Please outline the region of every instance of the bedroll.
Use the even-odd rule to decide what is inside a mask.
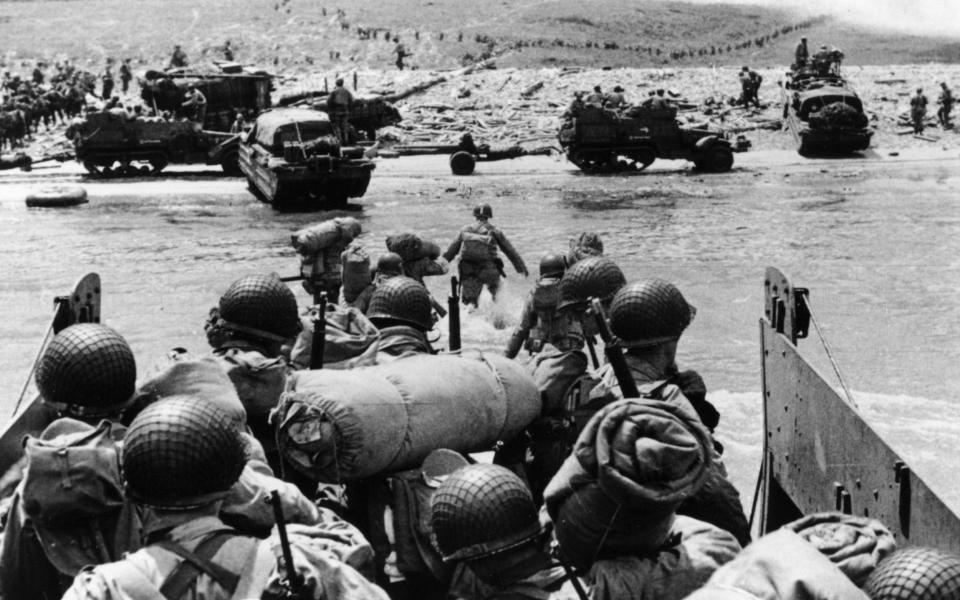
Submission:
[[[418,466],[433,449],[447,448],[464,453],[491,450],[497,441],[512,439],[540,414],[541,400],[535,383],[519,364],[498,355],[480,354],[465,357],[425,355],[410,356],[387,364],[344,371],[326,370],[296,372],[290,379],[275,415],[279,446],[286,462],[315,481],[335,483],[360,480],[377,474],[390,473]]]

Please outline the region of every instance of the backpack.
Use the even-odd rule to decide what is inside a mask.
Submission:
[[[491,231],[488,230],[482,233],[477,233],[469,231],[462,232],[462,241],[461,260],[476,262],[483,262],[492,261],[496,256],[496,241]]]

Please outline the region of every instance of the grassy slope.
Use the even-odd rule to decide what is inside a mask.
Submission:
[[[70,55],[97,67],[106,56],[130,56],[147,66],[165,61],[173,43],[182,43],[193,61],[231,38],[240,59],[261,64],[275,63],[278,71],[382,67],[391,64],[392,44],[382,39],[359,41],[354,30],[342,31],[333,15],[338,3],[309,0],[233,0],[222,2],[195,0],[57,0],[36,2],[0,0],[0,38],[9,59]],[[804,18],[783,11],[744,6],[705,5],[629,0],[545,0],[480,1],[474,0],[353,0],[343,3],[349,25],[383,28],[401,35],[406,46],[415,53],[409,62],[423,68],[452,67],[467,53],[478,54],[483,46],[473,40],[480,33],[503,43],[560,38],[572,42],[605,41],[662,48],[664,52],[726,44],[764,34]],[[700,64],[739,65],[787,64],[799,33],[793,32],[762,48],[750,48],[733,53],[667,62],[635,51],[561,48],[526,48],[500,60],[503,66],[533,67],[557,65],[608,66],[684,66]],[[828,22],[804,31],[814,46],[824,42],[842,46],[852,64],[883,64],[960,59],[960,44],[953,40],[870,33],[842,23]],[[340,59],[330,57],[330,50],[340,51]],[[456,42],[457,33],[464,32],[464,42]]]

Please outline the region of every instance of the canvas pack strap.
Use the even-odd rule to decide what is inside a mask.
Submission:
[[[236,590],[239,579],[238,575],[213,562],[212,559],[224,544],[230,539],[237,536],[231,532],[218,532],[204,540],[191,552],[179,544],[169,539],[162,540],[155,545],[179,556],[184,559],[166,579],[160,589],[161,594],[168,600],[180,600],[201,574],[205,573],[231,594]]]

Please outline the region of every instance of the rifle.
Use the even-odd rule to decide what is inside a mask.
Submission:
[[[439,318],[445,317],[448,313],[447,309],[445,308],[431,295],[430,300],[433,310],[438,314]]]
[[[312,317],[313,332],[310,361],[310,370],[322,369],[323,365],[325,346],[325,333],[326,325],[325,321],[326,303],[326,294],[320,291],[317,298],[317,303],[315,307],[317,314]]]
[[[596,352],[595,344],[595,340],[593,336],[585,336],[585,341],[587,345],[589,353],[594,369],[598,369],[600,367],[598,359]]]
[[[628,366],[619,340],[613,336],[607,325],[602,305],[599,299],[591,298],[591,307],[587,310],[593,314],[600,335],[605,345],[604,352],[613,370],[624,398],[638,398],[640,394]]]
[[[266,500],[272,507],[278,531],[286,575],[286,577],[283,583],[288,592],[287,597],[292,598],[299,598],[303,582],[302,577],[296,569],[293,560],[291,548],[287,534],[285,518],[283,512],[281,501],[277,490],[273,490],[270,495]]]
[[[461,349],[460,304],[460,300],[458,290],[458,279],[454,275],[451,279],[451,293],[448,299],[449,315],[449,351],[457,351]]]

